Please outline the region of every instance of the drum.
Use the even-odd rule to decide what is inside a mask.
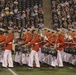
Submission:
[[[30,53],[30,47],[26,46],[21,47],[23,48],[22,51],[22,53]]]
[[[57,55],[57,50],[55,48],[51,47],[43,47],[45,46],[41,47],[41,52],[47,54],[49,54],[55,56]]]
[[[70,47],[68,48],[64,48],[64,52],[71,54],[72,54],[76,55],[76,47]]]
[[[0,53],[3,49],[3,46],[1,44],[0,47]]]
[[[30,47],[26,46],[18,45],[15,46],[15,51],[17,52],[28,53],[30,52]]]
[[[76,55],[76,47],[74,47],[70,50],[72,50],[71,53],[75,55]]]
[[[18,52],[22,52],[22,48],[23,50],[22,46],[18,45],[15,46],[15,51]]]
[[[3,46],[4,45],[0,45],[0,56],[2,54]]]
[[[69,46],[66,45],[64,48],[64,52],[71,54],[72,54],[76,55],[76,43],[68,43],[70,42],[67,43]]]
[[[57,52],[56,48],[52,47],[48,47],[50,48],[48,52],[50,54],[54,56],[57,56]]]
[[[64,48],[64,52],[69,53],[70,48],[66,47]]]
[[[48,49],[50,48],[46,47],[42,46],[44,47],[41,47],[41,52],[47,54],[48,54]]]

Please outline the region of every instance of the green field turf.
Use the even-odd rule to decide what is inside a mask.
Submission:
[[[76,75],[76,67],[69,64],[64,63],[65,67],[64,65],[64,68],[52,68],[45,64],[41,64],[41,68],[39,69],[35,68],[31,69],[27,69],[29,68],[25,66],[18,66],[14,65],[16,66],[12,69],[17,75]],[[6,69],[0,68],[0,75],[15,75],[11,73],[8,69],[9,68]],[[13,54],[13,60],[15,56]]]
[[[70,66],[66,66],[63,68],[52,68],[46,67],[42,67],[39,69],[35,68],[31,69],[26,68],[28,67],[22,66],[17,66],[12,69],[17,75],[76,75],[76,67]],[[5,69],[0,68],[0,75],[14,75],[7,69],[9,68]]]

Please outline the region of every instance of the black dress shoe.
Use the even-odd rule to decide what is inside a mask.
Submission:
[[[36,67],[38,69],[41,67]]]
[[[7,68],[13,69],[13,67],[9,67]]]
[[[59,66],[59,68],[63,68],[63,66]]]
[[[32,69],[33,67],[28,66],[28,69]]]
[[[51,68],[56,68],[56,66],[51,66]]]
[[[0,68],[6,69],[8,67],[3,67],[3,66]]]

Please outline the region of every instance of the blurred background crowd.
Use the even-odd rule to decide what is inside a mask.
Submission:
[[[71,28],[76,28],[76,0],[51,0],[51,2],[52,6],[51,4],[52,12],[52,19],[53,27],[54,29],[59,28],[68,28],[66,29]]]
[[[21,27],[28,28],[43,28],[44,26],[44,17],[45,13],[43,11],[43,4],[42,0],[0,0],[0,28],[8,29],[8,27],[11,27],[15,29],[20,29]],[[53,29],[62,28],[68,28],[66,29],[71,28],[76,28],[76,0],[51,0],[51,10],[52,16],[51,14],[52,18],[52,22]],[[51,19],[49,20],[50,22],[51,20]]]
[[[0,0],[0,28],[2,28],[7,29],[11,27],[12,28],[16,29],[20,29],[21,27],[28,28],[35,28],[33,27],[37,28],[41,28],[44,27],[44,15],[42,7],[42,0]]]

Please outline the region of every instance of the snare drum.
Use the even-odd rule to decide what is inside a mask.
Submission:
[[[30,47],[26,46],[21,47],[23,48],[22,51],[22,53],[30,53]]]
[[[64,48],[64,52],[71,54],[72,54],[76,55],[76,47],[70,47],[68,48]]]
[[[0,45],[0,53],[2,51],[3,47],[4,46]]]
[[[72,43],[67,42],[68,45],[65,45],[64,50],[64,52],[71,54],[72,54],[76,55],[76,44],[71,42]]]
[[[76,55],[76,47],[73,47],[72,50],[72,54]]]
[[[4,45],[0,45],[0,56],[2,54],[3,46]]]
[[[41,47],[41,52],[47,54],[48,52],[48,47],[43,47],[45,46]]]
[[[48,55],[49,54],[50,54],[54,56],[58,55],[57,54],[57,52],[56,48],[52,47],[49,47]]]
[[[55,48],[51,47],[43,47],[45,46],[41,47],[41,52],[47,54],[49,54],[55,56],[57,55],[57,50]]]
[[[18,52],[22,52],[22,48],[23,50],[22,46],[18,45],[15,46],[15,51]]]

